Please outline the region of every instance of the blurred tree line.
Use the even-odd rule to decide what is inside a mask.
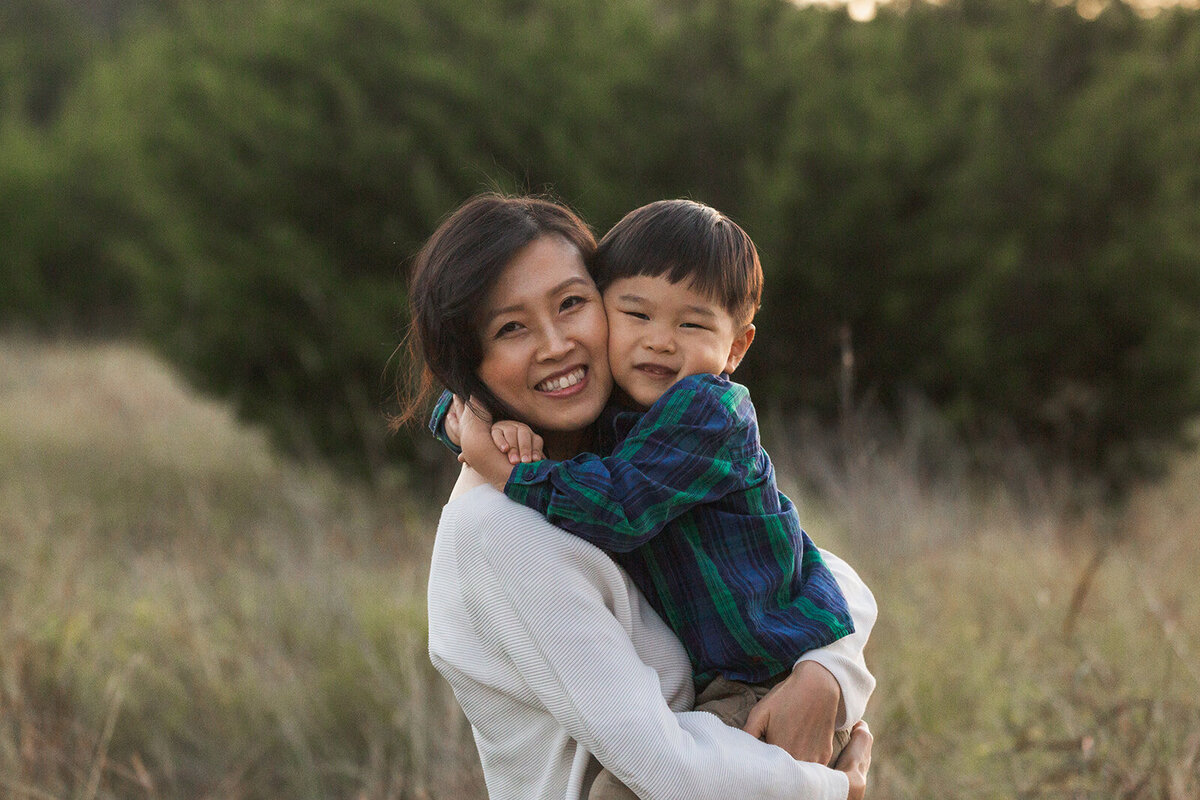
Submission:
[[[756,344],[740,376],[761,404],[836,412],[843,350],[853,347],[857,391],[892,409],[916,392],[979,441],[1013,437],[1115,490],[1154,471],[1200,411],[1200,15],[1175,9],[1148,18],[1115,1],[1091,20],[1055,0],[954,0],[886,5],[871,22],[853,22],[842,9],[802,8],[782,0],[223,0],[7,0],[0,10],[0,309],[4,327],[56,333],[144,336],[202,388],[233,399],[246,417],[265,423],[286,446],[368,470],[405,453],[402,441],[388,440],[379,416],[390,386],[386,367],[404,330],[406,262],[449,210],[479,190],[551,191],[602,231],[629,209],[656,198],[687,196],[712,204],[742,223],[760,247],[769,279]]]

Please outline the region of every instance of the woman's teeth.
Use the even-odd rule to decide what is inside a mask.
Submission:
[[[586,372],[585,367],[580,367],[565,375],[555,378],[548,379],[538,384],[535,388],[540,391],[545,391],[550,392],[564,389],[579,383],[583,378]]]

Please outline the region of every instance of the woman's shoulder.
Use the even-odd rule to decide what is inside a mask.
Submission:
[[[472,487],[445,505],[440,534],[453,535],[460,544],[467,544],[493,563],[510,563],[513,559],[530,561],[535,553],[539,554],[537,560],[566,559],[576,562],[589,561],[598,557],[608,560],[598,548],[552,524],[541,514],[516,502],[490,485]]]
[[[443,518],[452,517],[458,527],[473,529],[489,530],[499,525],[505,525],[515,518],[530,515],[545,522],[545,519],[531,510],[513,501],[490,484],[482,483],[455,492],[443,509]]]

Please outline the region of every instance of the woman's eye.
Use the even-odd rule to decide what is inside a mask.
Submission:
[[[567,310],[573,307],[577,306],[586,302],[586,298],[579,296],[571,296],[564,299],[560,307],[560,310]]]
[[[499,328],[496,332],[495,337],[498,338],[515,332],[521,328],[520,324],[516,322],[508,322]]]

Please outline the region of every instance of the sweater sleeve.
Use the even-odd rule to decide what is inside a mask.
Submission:
[[[854,632],[824,647],[808,651],[798,659],[797,663],[807,660],[816,661],[831,672],[841,687],[845,716],[838,720],[837,727],[846,730],[863,718],[867,703],[877,682],[868,669],[864,657],[864,649],[878,614],[875,598],[863,580],[849,564],[831,552],[821,549],[821,554],[842,591],[854,624]]]
[[[609,552],[629,552],[656,536],[668,523],[698,505],[710,503],[745,486],[759,451],[752,407],[745,388],[713,375],[689,376],[676,383],[640,420],[607,458],[587,452],[568,461],[545,461],[515,465],[504,490],[510,498],[545,515],[549,521]]]
[[[663,697],[658,673],[640,658],[633,641],[637,617],[643,611],[632,588],[606,557],[584,542],[556,531],[546,536],[546,521],[531,511],[507,504],[509,511],[488,514],[475,549],[459,552],[459,570],[471,595],[467,610],[478,627],[511,658],[531,691],[568,734],[641,797],[650,800],[703,800],[744,796],[772,800],[844,800],[849,789],[845,774],[820,765],[794,761],[784,750],[769,746],[703,712],[671,713]]]

